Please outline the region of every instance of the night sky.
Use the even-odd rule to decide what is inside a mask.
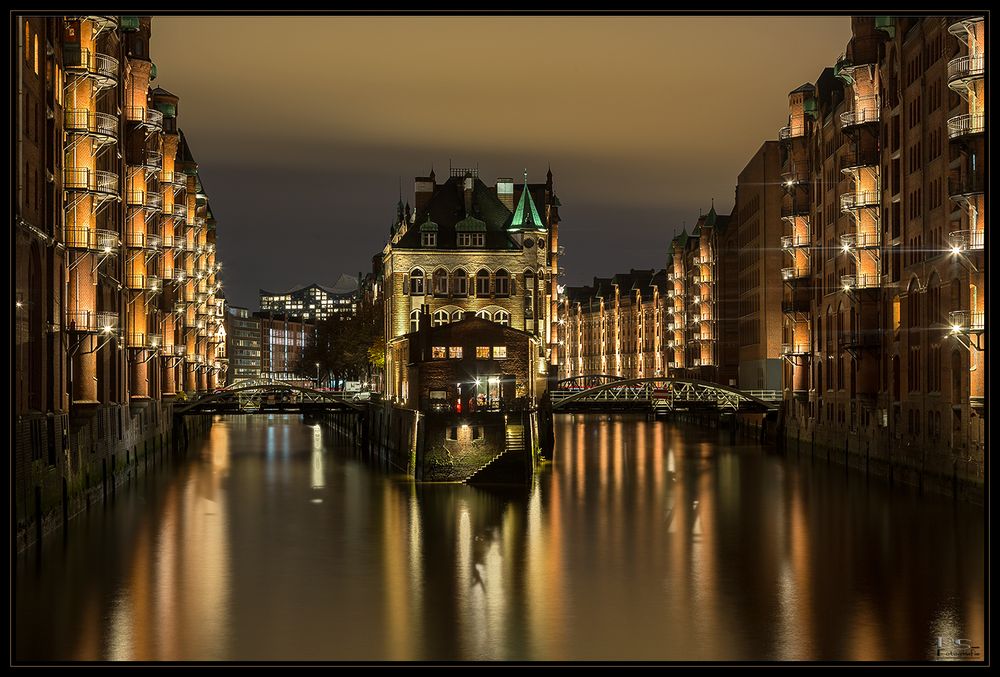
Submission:
[[[732,209],[736,176],[760,145],[787,122],[787,93],[832,66],[850,38],[850,17],[173,17],[153,17],[151,53],[159,74],[154,84],[179,95],[179,122],[189,141],[216,217],[226,294],[231,304],[257,308],[257,289],[281,290],[297,283],[334,283],[342,272],[354,275],[370,270],[371,257],[384,246],[402,182],[403,200],[413,202],[413,177],[435,169],[439,180],[447,177],[449,161],[458,167],[477,166],[488,186],[500,175],[541,182],[550,163],[561,204],[560,244],[566,247],[564,283],[577,284],[631,268],[662,268],[669,239],[714,201],[720,214]]]

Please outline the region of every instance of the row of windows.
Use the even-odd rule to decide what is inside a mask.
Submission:
[[[432,317],[432,326],[441,326],[453,322],[457,322],[463,319],[465,311],[457,310],[451,313],[445,310],[437,310]],[[475,316],[479,318],[495,322],[506,327],[510,325],[510,313],[504,310],[498,310],[492,313],[488,310],[481,310],[476,312]],[[420,314],[420,310],[412,310],[409,317],[410,331],[415,332],[419,330]]]
[[[432,346],[432,359],[462,359],[463,355],[463,346]],[[491,355],[491,346],[477,346],[475,352],[476,359],[490,359]],[[507,355],[506,346],[492,346],[492,359],[506,359]]]
[[[467,275],[466,270],[460,268],[450,273],[442,268],[437,269],[428,281],[422,269],[415,268],[404,279],[404,293],[416,296],[426,294],[428,290],[426,282],[430,282],[432,294],[439,296],[468,296],[469,285],[474,285],[476,296],[483,297],[492,294],[499,296],[509,296],[514,290],[514,281],[510,273],[504,269],[499,269],[493,276],[487,269],[480,269],[472,279]],[[525,271],[525,284],[529,287],[534,276],[530,271]]]

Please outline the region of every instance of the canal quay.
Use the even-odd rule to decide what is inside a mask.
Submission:
[[[103,15],[66,12],[12,13],[12,287],[11,452],[12,662],[177,661],[734,661],[988,663],[988,340],[986,15],[459,15]]]
[[[164,470],[129,479],[106,506],[95,506],[16,561],[16,658],[23,660],[890,660],[934,659],[936,637],[962,637],[984,646],[984,526],[982,509],[902,487],[892,488],[822,459],[783,457],[743,439],[733,446],[724,431],[627,415],[557,415],[555,461],[542,467],[528,487],[487,489],[460,484],[418,483],[371,468],[339,435],[290,415],[220,417],[187,457],[164,461]]]

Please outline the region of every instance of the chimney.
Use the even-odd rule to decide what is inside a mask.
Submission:
[[[415,211],[419,213],[425,209],[430,201],[436,186],[435,180],[432,175],[431,177],[417,177],[415,180]]]
[[[463,188],[465,213],[468,217],[472,215],[472,199],[475,179],[471,175],[467,175],[464,180],[464,184]]]
[[[513,212],[514,208],[513,191],[514,184],[512,178],[497,178],[496,183],[496,188],[497,196],[509,211]]]

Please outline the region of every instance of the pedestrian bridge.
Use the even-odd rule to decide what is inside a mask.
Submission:
[[[204,414],[318,413],[333,411],[361,411],[366,408],[363,404],[345,399],[343,393],[317,390],[268,379],[243,380],[211,393],[205,394],[174,408],[175,413],[181,415]]]
[[[550,392],[553,411],[600,411],[623,410],[668,411],[712,408],[722,411],[768,412],[777,410],[781,400],[781,391],[743,390],[706,381],[691,379],[657,377],[625,379],[611,375],[588,375],[559,380]]]

